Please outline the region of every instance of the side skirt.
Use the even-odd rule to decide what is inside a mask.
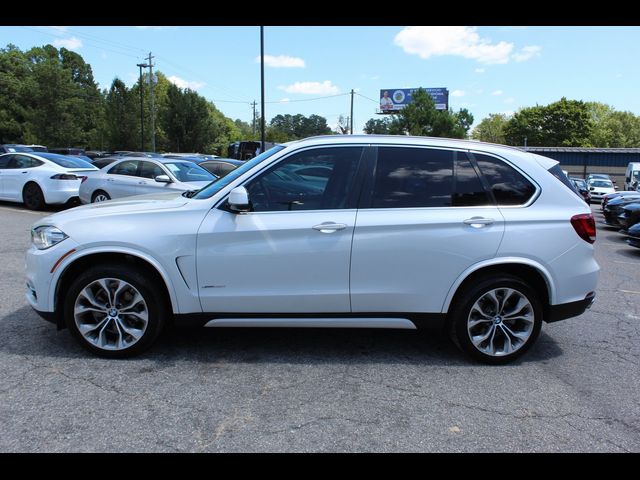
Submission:
[[[225,327],[292,328],[375,328],[414,329],[439,329],[443,327],[446,320],[446,314],[436,313],[431,314],[407,313],[385,313],[339,313],[331,314],[271,313],[267,314],[253,313],[220,313],[180,314],[174,315],[175,325],[179,327],[212,327],[221,328]]]

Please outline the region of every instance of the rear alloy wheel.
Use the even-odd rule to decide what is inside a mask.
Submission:
[[[65,303],[65,320],[68,327],[84,347],[101,356],[116,358],[122,358],[135,355],[151,346],[158,336],[166,320],[168,308],[160,293],[160,289],[141,272],[127,265],[120,266],[98,266],[87,271],[75,280],[67,292]]]
[[[505,276],[487,278],[470,287],[459,295],[460,305],[456,305],[453,309],[451,334],[455,343],[465,352],[481,362],[491,364],[506,364],[524,354],[536,341],[540,333],[542,321],[542,308],[535,292],[517,277]]]
[[[94,192],[92,199],[92,203],[94,203],[106,201],[111,199],[109,195],[105,192],[101,190]]]
[[[38,185],[34,183],[28,183],[23,190],[23,201],[26,207],[32,210],[41,210],[45,205],[44,196],[42,191]]]

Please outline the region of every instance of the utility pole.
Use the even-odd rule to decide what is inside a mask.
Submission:
[[[257,104],[255,100],[254,100],[252,104],[251,104],[253,108],[252,127],[252,136],[255,137],[256,121],[256,106]]]
[[[148,58],[148,66],[150,70],[150,75],[149,79],[150,85],[151,109],[151,151],[154,152],[156,151],[155,138],[155,116],[154,93],[153,66],[152,61],[153,57],[150,51]]]
[[[265,152],[265,102],[264,93],[265,89],[264,80],[264,28],[262,25],[260,28],[260,37],[261,59],[261,153]]]
[[[354,135],[353,134],[353,117],[354,97],[354,91],[352,88],[351,93],[351,106],[350,125],[350,134]]]
[[[140,70],[139,82],[140,96],[140,112],[141,134],[141,142],[140,151],[144,151],[144,132],[143,109],[143,87],[142,68],[147,68],[150,66],[145,63],[136,64]]]

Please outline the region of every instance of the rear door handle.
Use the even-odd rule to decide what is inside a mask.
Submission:
[[[145,181],[141,181],[137,183],[140,185],[146,185],[146,182]]]
[[[348,226],[346,224],[330,222],[323,222],[322,224],[316,225],[311,228],[322,233],[330,233],[344,229]]]
[[[495,220],[491,218],[479,217],[473,217],[463,221],[464,224],[469,225],[475,228],[480,228],[484,226],[494,224]]]

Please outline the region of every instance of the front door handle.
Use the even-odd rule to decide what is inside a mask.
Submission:
[[[464,224],[472,226],[474,228],[481,228],[487,225],[488,225],[494,224],[495,220],[491,218],[479,217],[473,217],[463,221]]]
[[[322,233],[330,233],[344,229],[348,226],[346,224],[330,222],[323,222],[322,224],[316,225],[311,228]]]

